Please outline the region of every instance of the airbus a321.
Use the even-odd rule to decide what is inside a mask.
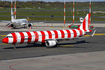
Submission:
[[[38,42],[45,43],[46,47],[48,48],[49,47],[53,47],[57,45],[58,43],[59,42],[63,40],[70,40],[83,38],[85,37],[81,37],[87,34],[88,32],[92,32],[92,30],[88,29],[89,25],[90,18],[91,14],[87,14],[87,15],[84,20],[80,27],[77,29],[73,29],[59,30],[54,30],[40,31],[35,31],[29,32],[31,31],[25,32],[16,32],[8,34],[2,41],[3,43],[16,45],[17,44],[21,44],[25,43],[32,44]],[[93,36],[95,35],[93,34],[97,31],[95,30],[92,35]]]

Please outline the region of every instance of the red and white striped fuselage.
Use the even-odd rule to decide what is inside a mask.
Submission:
[[[47,40],[50,39],[55,40],[60,39],[64,40],[65,39],[71,39],[78,38],[84,35],[85,33],[85,31],[84,30],[72,29],[74,30],[67,29],[69,30],[56,30],[44,31],[40,31],[26,32],[17,32],[9,34],[4,38],[7,38],[5,43],[10,44],[15,44],[30,43],[40,42],[44,43],[46,39]]]

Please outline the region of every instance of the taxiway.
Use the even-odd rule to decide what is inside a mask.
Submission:
[[[104,24],[101,25],[93,24],[95,27],[94,31],[95,30],[97,30],[95,36],[93,37],[81,39],[74,40],[68,41],[64,41],[59,43],[59,47],[53,48],[46,48],[45,46],[41,46],[39,43],[27,45],[28,44],[20,44],[22,45],[17,44],[16,47],[18,49],[14,50],[13,47],[13,45],[11,45],[3,44],[1,40],[6,36],[6,34],[16,31],[26,31],[29,29],[20,28],[22,29],[15,29],[5,28],[4,24],[0,24],[1,25],[2,25],[0,29],[1,30],[0,33],[0,69],[5,70],[30,70],[50,70],[70,70],[70,69],[74,70],[78,69],[79,70],[105,70],[105,66],[104,68],[105,62],[105,43],[105,29]],[[37,24],[32,28],[32,32],[34,30],[41,30],[58,29],[68,29],[61,26],[64,24],[53,24],[57,26],[51,27],[50,28],[51,24],[46,23],[44,24]]]

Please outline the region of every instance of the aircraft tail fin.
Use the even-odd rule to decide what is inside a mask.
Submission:
[[[91,32],[93,30],[89,30],[89,27],[91,14],[87,14],[84,20],[78,29],[80,30],[84,30],[86,32]]]

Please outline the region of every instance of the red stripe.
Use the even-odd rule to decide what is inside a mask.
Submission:
[[[87,31],[86,30],[86,17],[83,22],[83,30]]]
[[[88,24],[89,22],[88,27],[91,23],[90,18],[91,14],[91,12],[88,16]]]
[[[73,3],[73,9],[75,7]]]
[[[13,5],[14,4],[11,4],[11,9]]]
[[[35,34],[35,38],[34,43],[37,42],[38,42],[39,37],[37,32],[35,31],[36,32],[32,32]]]
[[[63,30],[59,30],[61,33],[61,38],[64,38],[65,36],[65,34]]]
[[[65,17],[65,13],[64,11],[64,15]]]
[[[47,31],[49,36],[49,39],[52,39],[52,33],[49,31]]]
[[[65,21],[64,19],[64,23],[65,25]]]
[[[91,9],[91,5],[90,3],[90,7]]]
[[[81,37],[83,33],[82,34],[82,30],[79,30],[80,36],[78,37]]]
[[[14,7],[16,8],[16,3]]]
[[[72,30],[74,34],[74,38],[77,37],[77,33],[76,30]]]
[[[66,30],[68,35],[68,38],[72,37],[71,36],[71,32],[68,30]]]
[[[45,33],[42,31],[40,31],[42,35],[42,42],[45,42]]]
[[[55,35],[55,38],[58,38],[58,33],[55,29],[54,31]]]
[[[23,43],[24,43],[25,36],[24,35],[22,32],[19,32],[20,36],[21,36],[21,40],[20,44]]]
[[[26,43],[30,43],[32,39],[32,36],[30,32],[26,32],[28,36],[28,42]]]
[[[11,33],[13,37],[13,43],[11,44],[16,44],[17,40],[17,37],[15,33]]]
[[[64,3],[64,7],[65,9],[65,5]]]

